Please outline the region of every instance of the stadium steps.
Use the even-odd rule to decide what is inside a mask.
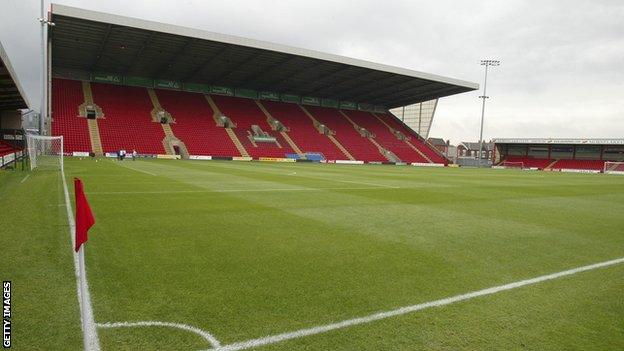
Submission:
[[[161,110],[163,110],[163,109],[155,92],[154,89],[149,88],[147,89],[148,93],[148,94],[154,108]]]
[[[103,150],[98,126],[97,119],[87,119],[92,151],[96,156],[103,156]]]
[[[381,155],[385,158],[390,162],[402,162],[396,155],[386,148],[381,145],[375,140],[373,136],[368,136],[370,137],[366,137],[367,140],[377,147],[377,149]],[[340,114],[350,122],[356,130],[363,128],[356,123],[343,111],[339,110]],[[368,131],[371,132],[373,131]]]
[[[324,160],[335,160],[346,159],[344,153],[328,138],[319,135],[319,129],[311,121],[310,117],[300,108],[298,104],[286,103],[266,100],[261,103],[274,117],[284,124],[288,126],[288,136],[292,139],[302,152],[306,153],[321,154]]]
[[[544,170],[550,170],[558,161],[558,159],[556,159],[554,160],[545,167],[544,166]]]
[[[408,140],[407,139],[403,141],[410,147],[418,153],[425,159],[426,159],[428,163],[434,163],[430,158],[419,149],[415,146]]]
[[[434,163],[431,159],[418,148],[409,140],[409,136],[405,135],[406,138],[402,140],[405,143],[411,148],[415,151],[421,156],[429,163]],[[392,133],[396,135],[396,132],[402,132],[393,128],[385,121],[376,114],[374,113],[372,114],[382,123],[389,128]]]
[[[356,160],[367,162],[384,162],[388,160],[379,152],[378,148],[366,138],[374,134],[369,130],[359,129],[352,124],[341,114],[339,109],[319,106],[306,106],[306,109],[312,113],[317,120],[335,132],[333,135],[349,152]]]
[[[79,116],[87,118],[87,110],[91,109],[95,110],[96,118],[105,118],[101,107],[94,102],[93,95],[90,82],[88,81],[82,81],[81,85],[84,101],[79,107]]]
[[[415,131],[408,126],[396,116],[387,111],[387,112],[378,115],[380,118],[385,119],[386,123],[390,125],[395,129],[399,131],[406,136],[409,136],[410,142],[414,147],[418,148],[421,153],[425,154],[432,163],[436,163],[447,164],[449,160],[438,150],[425,140]]]
[[[245,157],[249,157],[249,154],[239,139],[234,131],[230,128],[224,128],[229,137],[234,144],[241,156]],[[209,104],[213,111],[213,118],[219,126],[219,118],[222,114],[221,111],[212,98],[208,95],[204,95]]]
[[[87,109],[94,109],[96,113],[96,119],[87,119],[91,150],[96,156],[103,156],[103,151],[97,118],[103,118],[104,116],[101,108],[94,103],[90,82],[86,81],[82,81],[81,83],[84,101],[79,107],[79,115],[85,118],[87,118]]]
[[[334,135],[329,135],[323,134],[349,159],[349,160],[354,161],[355,159],[349,152],[337,139],[332,136]],[[318,120],[316,120],[312,114],[303,106],[299,105],[299,106],[304,112],[312,121],[315,126],[315,127],[321,124]]]
[[[372,114],[376,119],[387,127],[390,131],[397,139],[402,141],[405,140],[409,140],[410,138],[409,136],[404,134],[399,130],[394,128],[376,114],[371,112],[371,116]]]
[[[165,137],[162,141],[165,150],[167,155],[176,155],[175,149],[176,145],[179,149],[180,155],[183,159],[189,159],[189,153],[185,143],[175,136],[169,124],[161,124]]]
[[[304,153],[301,150],[296,144],[290,137],[287,132],[288,131],[281,131],[280,134],[284,139],[290,146],[300,157],[304,157]],[[272,126],[273,124],[274,126],[273,121],[277,121],[276,120],[260,101],[256,100],[256,103],[260,109],[265,115],[267,118],[267,123]],[[280,147],[281,149],[281,144]]]
[[[378,143],[378,142],[371,138],[368,139],[378,148],[378,149],[381,154],[390,162],[402,162],[400,158],[396,156],[393,152],[385,148]]]
[[[175,120],[172,115],[163,108],[156,93],[153,88],[148,88],[147,90],[151,102],[153,106],[153,109],[151,113],[153,121],[159,123],[161,126],[165,136],[162,141],[163,146],[167,155],[176,155],[175,148],[177,146],[180,152],[180,157],[187,159],[190,157],[186,146],[182,140],[176,137],[169,123],[174,123]],[[168,123],[161,123],[159,115],[162,111],[168,119]]]

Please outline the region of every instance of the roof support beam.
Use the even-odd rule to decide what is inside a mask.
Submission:
[[[286,58],[268,67],[263,71],[246,78],[245,80],[249,81],[250,85],[257,85],[260,80],[265,77],[270,76],[280,70],[285,66],[301,58],[297,56],[289,57],[287,56]],[[264,87],[267,89],[270,87]]]
[[[274,86],[275,84],[282,83],[282,85],[275,88],[283,88],[284,83],[295,81],[301,76],[306,74],[307,73],[311,70],[326,64],[325,62],[318,62],[310,65],[309,66],[299,70],[295,73],[287,76],[286,78],[282,77],[273,80],[268,83],[265,84],[268,86]]]
[[[225,72],[218,76],[212,79],[213,82],[218,83],[219,83],[224,79],[231,76],[233,74],[239,72],[240,68],[255,60],[264,54],[265,52],[258,50],[257,52],[249,56],[238,63],[233,67],[230,70],[230,68]]]
[[[385,101],[386,107],[391,108],[409,105],[423,102],[454,94],[456,93],[463,92],[453,89],[458,87],[447,86],[438,89],[432,90],[423,95],[420,95],[416,98],[410,98],[410,96],[416,95],[414,94],[405,96],[401,96],[391,99]]]
[[[93,60],[89,66],[89,71],[93,71],[99,62],[102,56],[104,49],[105,48],[112,30],[112,24],[108,24],[104,37],[100,43],[100,45]]]
[[[330,81],[330,82],[306,93],[310,95],[314,95],[320,93],[329,89],[336,90],[340,86],[344,84],[353,82],[356,78],[352,77],[348,77],[336,82]],[[332,76],[342,72],[347,71],[354,67],[347,67],[339,70],[335,72]],[[377,72],[367,72],[358,79],[364,79],[361,77],[365,77],[372,74]]]
[[[322,85],[319,87],[313,89],[306,92],[307,95],[314,95],[324,90],[326,90],[334,86],[340,85],[349,82],[353,81],[354,77],[350,77],[339,80],[338,82],[332,82]],[[353,69],[353,67],[349,66],[345,67],[341,67],[335,71],[330,74],[329,76],[333,76],[333,75],[345,72],[347,72]]]
[[[163,76],[167,76],[163,73],[168,73],[173,65],[177,62],[181,55],[188,51],[192,45],[197,41],[193,38],[189,38],[183,46],[177,51],[173,54],[169,60],[153,71],[152,76],[162,75]]]
[[[352,88],[341,91],[341,94],[347,95],[357,96],[363,93],[369,92],[377,87],[382,86],[387,83],[388,84],[392,84],[392,81],[397,79],[398,77],[393,75],[389,75],[385,77],[378,80],[372,80],[366,83],[356,86]],[[413,80],[407,77],[397,83],[386,87],[386,89],[409,83],[413,83]]]
[[[371,90],[369,89],[367,93],[357,95],[353,95],[354,99],[356,96],[360,99],[368,99],[372,97],[378,97],[393,96],[401,93],[407,90],[420,90],[424,87],[429,87],[432,85],[440,84],[435,82],[429,82],[420,85],[414,86],[412,80],[406,80],[401,83],[387,86],[378,90]],[[407,89],[402,88],[407,85]]]
[[[182,79],[183,81],[187,81],[190,79],[195,77],[205,69],[207,68],[213,63],[221,56],[225,54],[232,46],[233,45],[226,45],[220,50],[215,54],[203,62],[199,65],[197,67],[194,71],[189,74]]]
[[[126,75],[130,70],[136,66],[137,59],[141,56],[144,51],[148,46],[154,36],[154,32],[149,32],[148,36],[145,38],[142,44],[135,54],[131,60],[126,66],[123,71],[123,75]]]

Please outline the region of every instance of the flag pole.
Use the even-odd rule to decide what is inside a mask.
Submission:
[[[87,301],[87,297],[85,260],[84,255],[85,245],[81,245],[78,253],[79,259],[80,288],[80,294],[81,304],[83,308],[81,309],[83,313],[81,314],[82,328],[85,335],[89,335],[90,331],[88,329],[88,317],[86,311]],[[89,338],[83,337],[84,350],[90,350]]]

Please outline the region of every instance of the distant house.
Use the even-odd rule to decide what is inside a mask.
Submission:
[[[477,159],[480,147],[480,142],[461,142],[457,147],[457,157],[468,157]],[[493,154],[494,146],[493,142],[484,142],[483,145],[482,159],[491,159]]]
[[[441,138],[428,138],[428,140],[427,141],[439,151],[445,155],[448,150],[448,142]]]
[[[454,160],[456,156],[456,147],[452,145],[451,145],[449,140],[445,141],[444,139],[440,138],[430,138],[426,141],[439,151],[450,160]]]

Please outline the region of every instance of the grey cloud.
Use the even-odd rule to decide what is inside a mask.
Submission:
[[[139,0],[99,0],[95,1],[57,0],[63,4],[248,37],[345,55],[463,79],[481,83],[484,74],[478,60],[485,58],[501,59],[502,64],[490,73],[487,93],[492,96],[486,110],[485,138],[501,136],[624,137],[624,71],[620,68],[624,60],[624,2],[619,0],[529,1],[514,0],[454,1],[449,0],[429,1],[398,0],[392,1],[215,1],[190,0],[174,2]],[[2,0],[0,15],[0,38],[7,48],[32,101],[38,101],[38,24],[32,21],[38,16],[38,0]],[[454,140],[477,140],[480,113],[479,91],[441,99],[431,135]]]

